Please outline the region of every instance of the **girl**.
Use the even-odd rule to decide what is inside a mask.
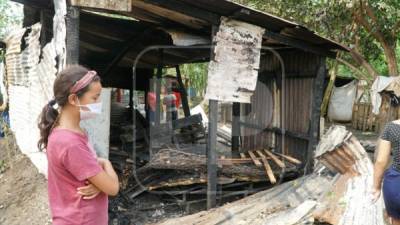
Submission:
[[[89,144],[87,135],[80,126],[80,120],[93,118],[101,112],[100,92],[102,88],[99,77],[95,71],[90,71],[81,66],[75,65],[63,70],[56,78],[53,88],[55,98],[48,103],[43,109],[40,117],[39,126],[41,136],[38,145],[41,150],[45,148],[48,160],[48,193],[53,225],[108,225],[108,195],[116,195],[119,190],[118,178],[111,164],[107,159],[97,158],[92,146]]]
[[[385,127],[378,142],[378,153],[375,164],[374,169],[373,199],[374,202],[379,199],[382,190],[387,213],[390,217],[393,225],[400,225],[400,120],[396,120],[388,123]],[[390,167],[386,169],[390,161],[390,155],[391,151],[393,155],[393,162]]]

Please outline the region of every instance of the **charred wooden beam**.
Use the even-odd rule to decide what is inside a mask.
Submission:
[[[43,8],[40,12],[40,21],[42,26],[41,27],[40,42],[42,47],[46,45],[46,44],[50,42],[53,36],[53,21],[54,13],[47,10],[43,10]]]
[[[182,105],[184,112],[185,117],[189,117],[190,115],[190,111],[186,89],[183,83],[181,74],[179,65],[175,66],[176,70],[177,78],[179,84],[179,88],[181,96],[182,101]]]
[[[232,125],[231,144],[231,148],[232,152],[239,152],[240,140],[240,103],[236,102],[235,101],[232,105]]]
[[[207,188],[207,209],[210,209],[216,206],[216,187],[217,181],[216,183],[217,174],[216,151],[217,134],[218,114],[218,100],[209,100],[209,126],[207,148],[207,178],[208,183]]]
[[[195,29],[200,29],[208,27],[209,26],[208,22],[201,19],[195,17],[187,13],[181,13],[180,11],[172,9],[162,6],[162,4],[168,4],[169,1],[164,1],[156,3],[156,2],[144,0],[132,0],[132,8],[139,8],[143,10],[163,17],[167,17],[168,19],[173,21]],[[178,4],[184,4],[182,2]]]
[[[307,42],[299,40],[274,32],[267,30],[266,30],[264,34],[264,38],[271,39],[272,39],[281,43],[301,49],[307,52],[311,52],[318,55],[326,56],[332,58],[336,58],[336,53],[325,49],[315,45],[307,43]]]
[[[162,7],[171,10],[197,18],[208,22],[212,25],[218,25],[220,21],[220,15],[218,15],[209,11],[204,10],[200,8],[189,5],[181,1],[173,0],[163,1],[165,0],[144,0],[146,3]]]
[[[78,64],[79,62],[79,23],[80,11],[78,7],[68,5],[67,7],[66,24],[66,33],[69,35],[66,35],[66,63],[69,64]]]
[[[161,108],[161,98],[160,100],[161,88],[162,71],[163,65],[163,49],[159,49],[158,51],[159,63],[157,67],[157,72],[156,91],[156,104],[155,121],[155,125],[159,125],[160,124]]]
[[[207,156],[207,209],[210,209],[216,206],[217,177],[217,161],[216,151],[217,135],[218,113],[218,101],[210,99],[209,102],[209,118],[208,131],[207,150],[206,148]],[[216,35],[218,29],[217,26],[212,26],[211,33],[211,40],[214,40],[214,36]],[[210,55],[210,59],[212,60],[215,58],[214,49],[212,48]]]
[[[31,7],[43,9],[53,10],[54,8],[53,1],[46,2],[38,0],[13,0],[13,1],[21,4],[30,6]],[[51,4],[48,4],[49,3]]]
[[[307,173],[311,173],[313,168],[313,154],[318,142],[319,136],[319,129],[320,119],[321,107],[323,95],[323,83],[325,78],[327,74],[326,63],[325,57],[321,57],[317,72],[317,76],[314,80],[313,89],[313,95],[311,111],[310,125],[309,129],[308,134],[310,138],[308,143],[307,152],[307,168],[305,168]]]
[[[317,74],[313,71],[301,72],[303,71],[285,71],[285,78],[290,78],[303,79],[307,79],[316,77]],[[281,72],[271,71],[261,71],[258,76],[267,77],[271,79],[274,78],[278,78],[281,76]]]
[[[22,22],[23,27],[27,27],[31,26],[36,23],[40,21],[41,18],[40,15],[41,10],[36,7],[33,7],[28,5],[24,5],[23,10],[24,17],[23,20],[23,24]]]
[[[246,123],[242,121],[240,121],[240,125],[249,128],[257,129],[259,130],[273,132],[277,134],[283,135],[284,134],[291,137],[306,140],[310,140],[310,135],[308,134],[297,132],[290,131],[288,130],[284,130],[280,128],[276,127],[269,127],[265,128],[255,124]]]
[[[143,31],[140,35],[134,36],[130,38],[122,44],[118,52],[111,62],[109,63],[103,73],[104,73],[104,76],[107,76],[112,69],[112,68],[117,66],[121,59],[125,56],[128,51],[136,45],[138,45],[137,43],[139,39],[140,39],[153,31],[154,30],[150,28],[150,29]]]
[[[102,78],[102,82],[103,86],[108,87],[113,87],[125,89],[129,89],[131,88],[133,84],[132,75],[133,72],[131,67],[115,67],[111,72],[109,76]],[[153,70],[151,69],[136,68],[135,85],[135,90],[139,90],[144,91],[146,86],[147,88],[149,84],[149,79],[148,79],[151,75]],[[102,74],[100,71],[100,76],[102,76]],[[95,67],[91,67],[95,69],[97,68]],[[118,77],[118,79],[115,78]]]
[[[178,129],[192,125],[202,123],[202,119],[201,114],[195,114],[191,116],[186,118],[183,118],[172,121],[172,124],[174,129]]]

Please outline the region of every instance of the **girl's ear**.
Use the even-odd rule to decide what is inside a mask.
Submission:
[[[68,103],[75,106],[78,105],[78,100],[77,102],[78,96],[76,94],[72,94],[68,96]]]

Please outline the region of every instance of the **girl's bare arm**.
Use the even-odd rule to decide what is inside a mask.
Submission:
[[[119,188],[119,184],[118,177],[112,166],[111,162],[109,160],[100,158],[98,160],[103,169],[103,171],[94,176],[89,178],[88,180],[99,189],[103,192],[109,195],[114,196],[118,194]]]

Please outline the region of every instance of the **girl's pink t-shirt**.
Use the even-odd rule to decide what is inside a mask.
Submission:
[[[53,223],[55,225],[108,225],[108,195],[101,193],[93,199],[87,200],[77,193],[77,188],[84,186],[87,179],[98,174],[102,170],[101,166],[97,163],[96,155],[89,143],[87,135],[65,129],[55,128],[48,137],[48,144],[46,152],[48,160],[48,194]]]

